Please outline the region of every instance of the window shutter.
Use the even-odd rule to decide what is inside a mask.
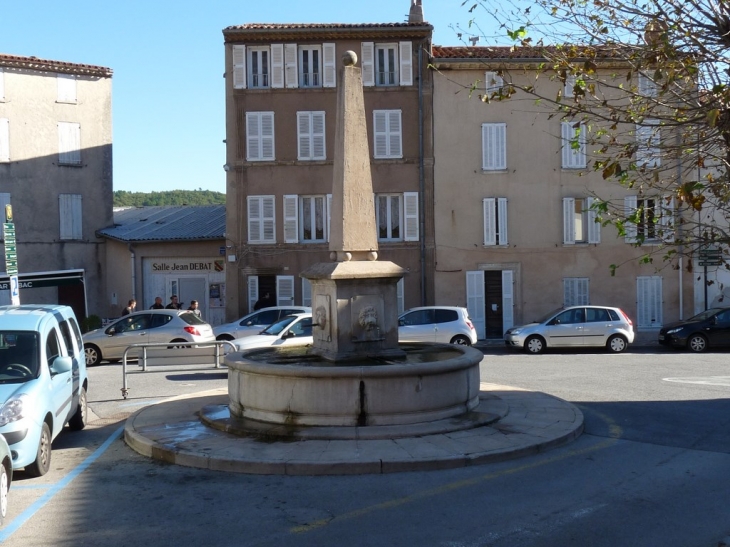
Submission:
[[[248,161],[261,160],[260,135],[260,117],[258,112],[246,112],[246,158]]]
[[[302,284],[301,282],[302,288],[302,305],[304,306],[311,307],[312,303],[311,282],[306,278],[301,278]]]
[[[635,243],[637,239],[637,227],[635,223],[627,221],[624,226],[625,232],[625,243]],[[634,214],[637,208],[637,196],[626,196],[624,199],[624,208],[625,218],[627,218]]]
[[[284,88],[284,44],[272,44],[270,49],[271,51],[271,73],[270,88]]]
[[[242,89],[246,88],[246,48],[242,45],[232,45],[232,52],[233,76],[233,85],[234,89]]]
[[[284,195],[283,198],[284,220],[284,237],[285,243],[298,243],[298,195]]]
[[[473,323],[479,339],[485,339],[485,301],[484,272],[480,270],[476,271],[467,271],[466,276],[467,308],[469,316]]]
[[[575,224],[574,220],[575,208],[575,198],[563,198],[563,244],[575,244]]]
[[[404,204],[404,218],[405,226],[404,241],[419,241],[419,192],[406,192],[403,194]]]
[[[5,118],[0,118],[0,162],[10,162],[9,137],[9,119]]]
[[[248,196],[248,243],[275,243],[275,223],[274,196]]]
[[[248,243],[256,243],[262,241],[262,223],[261,206],[262,198],[254,196],[250,196],[247,198],[248,202]]]
[[[508,245],[508,233],[507,226],[508,228],[507,215],[507,198],[498,198],[497,203],[498,201],[499,240],[499,245]]]
[[[589,244],[599,244],[601,237],[601,224],[597,220],[597,212],[591,208],[595,199],[591,198],[586,198],[585,202],[586,214],[586,218],[588,241]]]
[[[263,220],[262,224],[263,228],[262,230],[263,242],[270,243],[275,243],[276,239],[275,234],[275,196],[267,196],[263,198],[262,213]]]
[[[332,200],[332,194],[327,194],[327,200],[326,223],[326,237],[327,241],[330,241],[330,230],[331,222]]]
[[[336,48],[334,43],[323,43],[323,87],[329,88],[336,87],[336,70],[335,66],[336,62]]]
[[[495,204],[495,198],[484,198],[483,203],[484,238],[484,246],[491,246],[496,245],[496,227]]]
[[[401,278],[397,283],[397,312],[400,316],[405,310],[404,299],[404,278]]]
[[[659,121],[654,119],[646,119],[643,126],[636,125],[636,140],[637,144],[636,157],[636,162],[639,167],[654,168],[659,167],[661,163],[659,145],[661,140],[659,126]]]
[[[563,278],[564,286],[564,301],[563,306],[566,307],[573,306],[576,300],[574,278]]]
[[[387,157],[388,147],[387,122],[387,111],[378,110],[373,112],[374,118],[374,158],[382,158]]]
[[[503,78],[496,73],[498,72],[488,71],[485,74],[485,89],[488,94],[497,93],[500,91],[504,84]]]
[[[578,300],[577,305],[590,305],[589,294],[589,278],[578,278],[576,281],[576,296]]]
[[[298,63],[297,54],[298,50],[296,44],[284,44],[284,79],[286,88],[298,88],[299,75],[298,72]]]
[[[399,69],[400,81],[400,86],[409,86],[413,85],[412,46],[412,42],[399,42],[399,51],[400,65]]]
[[[482,168],[485,170],[502,170],[506,169],[506,124],[502,123],[482,124],[482,143],[483,163]]]
[[[60,239],[65,240],[80,240],[82,235],[81,224],[81,216],[82,212],[81,201],[81,195],[75,194],[59,194]]]
[[[576,124],[572,122],[561,122],[562,142],[562,167],[566,169],[586,168],[585,142],[585,124],[578,124],[578,129],[576,129]],[[574,149],[571,142],[575,140],[577,131],[579,131],[578,138],[579,149]]]
[[[638,80],[638,91],[640,95],[647,97],[656,97],[657,93],[657,87],[655,83],[648,77],[641,73],[639,73]]]
[[[363,86],[368,87],[375,85],[374,62],[374,42],[362,42],[361,47],[362,58],[361,65]]]
[[[59,142],[59,164],[70,165],[76,165],[81,163],[80,152],[80,124],[76,123],[58,122]]]
[[[659,327],[663,324],[662,311],[662,280],[661,276],[639,276],[637,279],[637,328],[655,328]]]
[[[665,242],[670,243],[674,241],[675,235],[675,224],[674,220],[675,210],[675,196],[663,196],[658,200],[661,204],[659,223],[661,230],[661,239]]]
[[[574,90],[576,82],[576,76],[572,74],[566,75],[563,93],[564,98],[574,98],[575,94]]]
[[[312,159],[311,140],[311,112],[297,112],[298,142],[298,160],[308,160]]]
[[[395,158],[403,158],[402,147],[401,110],[393,110],[388,112],[388,157]]]
[[[502,270],[502,312],[503,334],[514,325],[514,305],[513,270]]]
[[[254,312],[254,307],[258,299],[259,289],[258,276],[253,275],[248,277],[248,293],[249,313]]]
[[[312,118],[312,160],[326,160],[325,128],[325,111],[311,112]]]
[[[274,112],[261,112],[261,159],[266,160],[274,160]]]
[[[71,74],[57,74],[57,84],[58,94],[57,98],[58,102],[69,103],[77,103],[77,91],[76,76]]]
[[[282,306],[289,306],[294,304],[294,276],[277,276],[276,280],[277,288],[277,305]]]

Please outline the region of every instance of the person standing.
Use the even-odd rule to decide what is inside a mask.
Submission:
[[[199,305],[197,300],[191,300],[190,307],[189,305],[188,311],[192,312],[200,318],[202,319],[202,315],[200,310],[199,309]]]
[[[158,296],[155,299],[154,304],[149,308],[152,309],[164,309],[164,306],[162,302],[162,298]]]
[[[121,315],[124,316],[128,315],[136,310],[136,300],[134,299],[129,299],[127,307],[125,307]]]
[[[177,295],[172,295],[170,298],[170,302],[166,307],[166,309],[169,309],[180,310],[182,306],[178,301],[178,299]]]

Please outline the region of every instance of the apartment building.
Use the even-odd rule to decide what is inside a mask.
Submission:
[[[433,107],[434,137],[435,301],[466,305],[481,338],[500,338],[508,327],[535,320],[555,308],[577,304],[602,304],[622,307],[632,319],[636,329],[650,331],[692,312],[693,281],[684,268],[671,268],[658,256],[652,264],[640,263],[639,256],[660,246],[679,222],[672,197],[639,193],[603,179],[600,173],[586,167],[595,151],[585,146],[589,120],[564,120],[520,90],[507,100],[498,100],[496,91],[512,82],[522,86],[539,85],[543,95],[557,97],[561,85],[566,85],[564,96],[571,101],[573,84],[544,76],[536,80],[536,68],[543,60],[537,49],[498,47],[433,47]],[[595,196],[623,206],[627,212],[642,210],[640,224],[621,236],[613,226],[596,223],[591,203]],[[637,144],[636,161],[650,171],[668,160],[658,154],[660,140],[673,138],[666,128],[637,127],[633,132]],[[480,96],[492,96],[494,100],[483,102]],[[639,238],[644,243],[638,248],[633,245]],[[646,83],[634,82],[638,90]],[[476,91],[468,93],[476,81]]]
[[[0,205],[12,204],[16,234],[21,303],[59,303],[72,305],[79,317],[100,313],[98,307],[105,301],[103,276],[104,264],[103,240],[96,236],[96,229],[112,225],[112,157],[111,68],[12,55],[0,54]],[[6,275],[0,273],[0,302],[10,303]]]
[[[337,75],[345,51],[356,51],[362,72],[380,257],[407,268],[408,274],[398,287],[400,309],[433,302],[433,167],[430,72],[427,67],[433,28],[423,20],[420,1],[413,2],[409,22],[374,24],[247,24],[225,28],[227,181],[226,240],[227,255],[226,282],[227,315],[232,319],[251,310],[260,296],[269,293],[279,305],[312,303],[309,282],[298,275],[314,263],[329,262],[329,221],[333,171]]]

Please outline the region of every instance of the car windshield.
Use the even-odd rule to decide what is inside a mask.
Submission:
[[[545,323],[555,315],[560,312],[564,310],[564,308],[558,308],[553,310],[539,319],[534,322],[539,323]]]
[[[25,331],[0,331],[0,383],[4,384],[13,383],[25,383],[37,377],[39,372],[38,364],[39,346],[37,333]]]
[[[261,330],[261,334],[266,335],[278,335],[294,321],[297,319],[296,316],[287,316],[272,324],[262,331]]]
[[[196,314],[189,311],[187,311],[180,314],[179,317],[185,322],[190,325],[198,325],[205,324],[207,323]]]
[[[723,308],[711,308],[700,313],[688,319],[687,321],[703,321],[714,316],[714,315],[723,310]]]

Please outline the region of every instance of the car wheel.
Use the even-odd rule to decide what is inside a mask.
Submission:
[[[183,339],[175,339],[170,342],[170,344],[174,344],[169,346],[168,345],[168,349],[181,349],[185,348],[190,347],[190,343],[187,341]]]
[[[542,353],[545,348],[545,342],[541,337],[537,336],[530,336],[525,342],[524,346],[525,350],[529,353],[536,354]]]
[[[707,340],[703,335],[699,334],[693,334],[688,340],[687,345],[688,349],[694,352],[700,353],[706,350],[708,345]]]
[[[51,460],[51,434],[49,426],[45,421],[42,426],[41,434],[37,454],[36,460],[25,468],[27,475],[34,477],[39,477],[46,474],[50,468]]]
[[[84,348],[86,364],[88,366],[95,366],[99,364],[101,360],[101,354],[100,349],[93,345],[85,345]]]
[[[231,335],[227,334],[222,334],[217,337],[216,340],[221,341],[230,341],[234,339]]]
[[[87,396],[85,388],[81,387],[79,398],[79,403],[76,412],[69,421],[69,425],[70,429],[77,431],[84,429],[87,423]]]
[[[9,480],[9,474],[4,464],[0,464],[0,524],[2,524],[7,514],[8,502]]]
[[[450,342],[452,344],[460,345],[471,346],[471,340],[465,336],[463,335],[457,335],[452,338]]]
[[[620,335],[614,335],[609,338],[607,342],[607,347],[611,352],[618,353],[625,351],[628,346],[626,339]]]

